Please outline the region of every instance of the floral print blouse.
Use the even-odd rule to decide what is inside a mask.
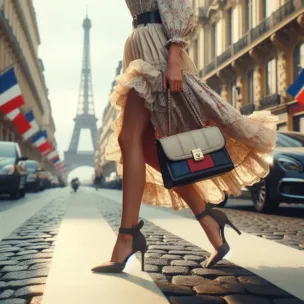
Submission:
[[[128,6],[132,16],[140,14],[144,12],[154,11],[159,10],[161,16],[164,29],[165,33],[168,38],[167,45],[171,43],[180,43],[184,45],[186,44],[185,38],[192,30],[194,26],[194,15],[193,10],[188,0],[126,0],[127,6]]]

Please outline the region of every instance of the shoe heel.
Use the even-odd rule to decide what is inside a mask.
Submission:
[[[143,251],[141,252],[142,262],[141,260],[142,270],[144,273],[145,269],[145,251]]]
[[[240,230],[239,231],[233,223],[232,225],[232,223],[227,217],[227,224],[233,229],[240,235],[242,234]]]

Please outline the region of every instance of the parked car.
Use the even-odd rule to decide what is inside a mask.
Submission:
[[[297,132],[278,132],[276,147],[271,156],[266,160],[270,165],[270,171],[269,175],[258,183],[249,188],[254,206],[257,211],[267,213],[274,212],[282,202],[287,203],[304,203],[304,134]]]
[[[25,196],[25,184],[27,175],[26,170],[24,163],[27,159],[27,157],[22,157],[21,154],[20,149],[18,144],[13,142],[2,142],[1,140],[0,145],[0,194],[9,194],[12,199],[17,199]]]
[[[27,177],[25,187],[26,185],[26,191],[31,191],[38,192],[42,189],[43,185],[43,182],[41,168],[40,164],[38,162],[34,160],[28,160],[25,162],[25,166],[27,170]]]
[[[51,188],[55,188],[59,187],[59,180],[57,176],[52,176],[51,183]]]

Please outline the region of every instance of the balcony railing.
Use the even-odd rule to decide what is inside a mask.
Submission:
[[[249,46],[253,42],[259,38],[284,20],[289,16],[300,9],[304,7],[304,0],[290,0],[282,6],[269,17],[264,20],[258,25],[254,28],[249,31],[238,41],[231,46],[209,64],[204,67],[201,72],[202,76],[206,75],[215,69],[219,66],[242,50]]]
[[[278,94],[274,94],[263,97],[260,101],[260,110],[268,108],[279,105],[281,102],[281,96]]]
[[[230,47],[225,51],[221,54],[221,55],[217,57],[217,64],[219,65],[221,64],[227,60],[232,56],[232,51],[233,53],[232,47]]]
[[[250,102],[249,104],[242,106],[240,110],[241,114],[245,115],[249,115],[253,113],[255,110],[255,104],[251,103]]]

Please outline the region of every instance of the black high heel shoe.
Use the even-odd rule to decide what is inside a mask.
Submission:
[[[241,235],[241,231],[240,231],[234,226],[225,213],[218,209],[212,209],[215,207],[207,203],[205,210],[196,216],[196,220],[200,220],[206,216],[209,215],[219,224],[220,228],[220,235],[222,239],[223,243],[221,247],[219,248],[215,254],[211,255],[211,256],[205,264],[204,267],[206,268],[210,268],[216,264],[218,262],[223,259],[225,255],[229,252],[230,248],[225,238],[224,231],[225,225],[229,225],[232,228],[240,235]]]
[[[129,258],[138,251],[141,252],[142,260],[142,271],[144,271],[144,256],[147,249],[147,245],[146,240],[144,236],[140,231],[144,224],[145,223],[141,220],[139,223],[131,228],[121,228],[119,229],[119,233],[126,234],[130,234],[133,236],[132,245],[132,253],[125,258],[125,260],[121,263],[114,262],[110,262],[97,266],[92,269],[93,272],[100,273],[121,273],[124,269]]]

